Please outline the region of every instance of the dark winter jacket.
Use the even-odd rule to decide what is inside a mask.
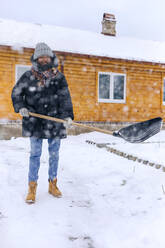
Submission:
[[[47,80],[44,86],[40,84],[40,80],[36,78],[31,70],[26,72],[25,72],[14,87],[12,93],[12,99],[15,112],[18,113],[21,108],[25,107],[31,112],[37,113],[62,119],[69,117],[73,119],[73,109],[71,99],[66,80],[64,75],[58,71],[55,75],[51,80]],[[28,137],[34,136],[40,138],[55,138],[53,137],[66,138],[66,130],[63,125],[63,124],[52,121],[30,116],[31,117],[23,117],[22,128],[22,135]]]

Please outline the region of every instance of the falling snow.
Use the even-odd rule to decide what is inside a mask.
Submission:
[[[42,41],[48,44],[52,49],[57,51],[72,52],[76,53],[110,57],[128,59],[132,60],[158,62],[165,63],[165,53],[162,51],[165,51],[165,42],[160,42],[148,40],[142,40],[133,38],[123,37],[118,36],[114,37],[107,36],[97,33],[61,27],[35,24],[29,23],[23,23],[15,21],[10,20],[0,19],[0,44],[12,46],[14,50],[16,49],[20,52],[22,52],[22,47],[33,48],[35,47],[36,43]]]

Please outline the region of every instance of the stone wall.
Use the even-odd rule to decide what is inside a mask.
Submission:
[[[9,124],[0,124],[0,140],[7,140],[12,138],[13,137],[22,137],[22,127],[21,123],[17,123],[11,124],[11,123]],[[90,123],[81,122],[82,124],[97,127],[106,130],[114,131],[129,125],[132,123],[121,123],[123,122],[117,123]],[[88,128],[76,127],[72,126],[68,131],[68,135],[78,135],[78,134],[91,132]],[[165,122],[162,127],[162,129],[165,129]]]

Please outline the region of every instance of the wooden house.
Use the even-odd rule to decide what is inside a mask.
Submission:
[[[75,121],[101,123],[124,123],[137,122],[160,116],[164,118],[165,108],[165,43],[153,41],[139,40],[131,38],[123,38],[116,35],[115,27],[116,21],[113,15],[109,16],[105,14],[103,18],[101,34],[91,32],[52,26],[17,22],[8,20],[0,20],[0,123],[7,123],[20,120],[19,114],[15,114],[11,102],[11,92],[14,85],[22,73],[31,67],[30,58],[37,42],[44,42],[48,44],[56,54],[59,60],[59,70],[65,74],[69,87],[73,103],[75,117]]]

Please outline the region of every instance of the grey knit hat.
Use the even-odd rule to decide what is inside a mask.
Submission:
[[[53,57],[54,55],[52,51],[48,45],[42,42],[43,43],[38,43],[36,46],[33,57],[34,59],[35,60],[42,56],[46,56]]]

